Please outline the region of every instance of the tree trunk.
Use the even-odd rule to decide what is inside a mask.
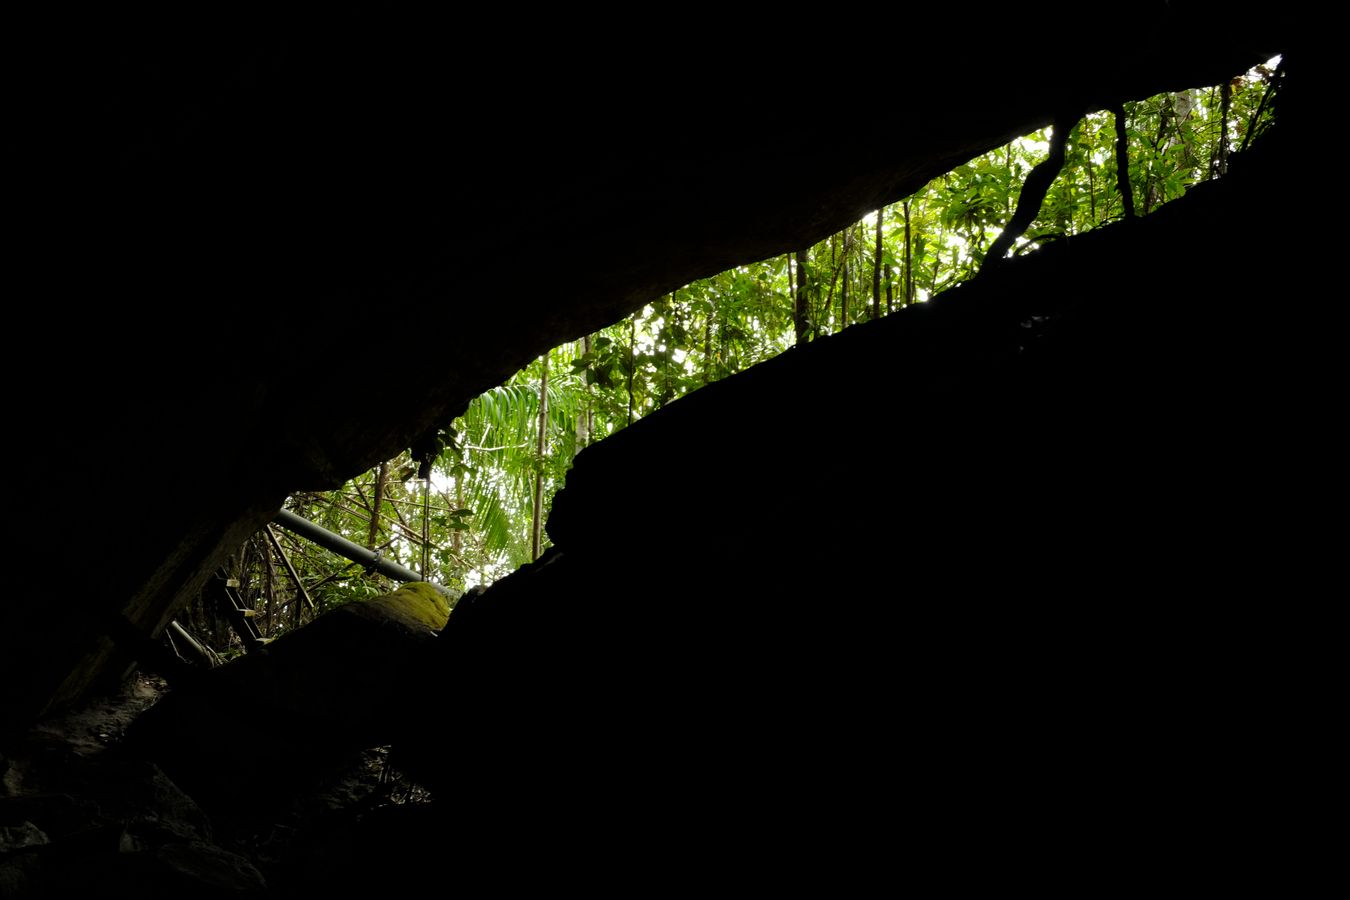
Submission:
[[[945,239],[945,233],[940,226],[937,241],[935,244],[934,264],[930,282],[929,295],[930,299],[936,295],[936,290],[942,262],[942,255],[943,243]]]
[[[830,285],[826,293],[823,307],[818,316],[813,312],[810,318],[824,325],[832,324],[832,320],[836,314],[833,302],[839,282],[839,276],[842,263],[842,255],[839,251],[840,233],[835,233],[830,240],[830,270],[831,274]]]
[[[915,287],[913,273],[912,250],[911,213],[910,200],[906,199],[903,203],[904,219],[904,236],[905,240],[904,261],[905,272],[904,279],[904,306],[912,305],[915,298]]]
[[[428,580],[428,574],[430,563],[430,510],[429,506],[430,486],[430,474],[428,471],[428,478],[422,482],[422,545],[420,574],[423,581]]]
[[[1095,188],[1094,167],[1090,149],[1085,166],[1087,176],[1089,184],[1089,209],[1090,219],[1089,228],[1095,228],[1097,223],[1095,200]],[[1089,148],[1092,146],[1089,140]]]
[[[1179,140],[1185,148],[1183,158],[1186,165],[1194,167],[1196,163],[1194,148],[1194,143],[1191,132],[1186,123],[1191,119],[1196,102],[1194,89],[1186,89],[1174,95],[1173,109],[1175,128],[1175,139],[1168,144],[1173,146]]]
[[[1013,149],[1011,141],[1005,148],[1005,169],[1008,182],[1008,188],[1004,191],[1005,221],[1011,218],[1013,212],[1011,192],[1011,184],[1014,179],[1013,154]]]
[[[709,311],[705,320],[704,339],[704,363],[703,380],[705,386],[712,381],[712,366],[713,360],[711,348],[712,338],[712,326],[715,313],[715,308]]]
[[[1217,158],[1212,173],[1221,178],[1227,174],[1228,154],[1228,123],[1231,111],[1231,103],[1232,91],[1231,82],[1225,81],[1220,87],[1221,110],[1219,137],[1216,145],[1217,149]]]
[[[537,560],[542,555],[543,533],[543,470],[547,446],[548,386],[548,352],[541,357],[541,367],[537,437],[537,466],[535,476],[533,503],[532,542],[532,558]],[[630,401],[630,419],[631,417],[631,399]]]
[[[873,281],[873,296],[871,314],[872,320],[880,316],[881,290],[880,291],[883,253],[883,219],[885,208],[883,207],[876,211],[876,226],[874,260]]]
[[[576,436],[575,451],[579,453],[583,449],[589,445],[591,438],[591,411],[590,407],[591,391],[589,383],[583,386],[582,406],[578,413],[576,423]],[[592,340],[590,335],[585,335],[581,341],[581,350],[583,355],[590,354],[592,347]]]
[[[663,332],[661,344],[665,350],[659,350],[663,380],[662,392],[658,400],[658,407],[663,406],[672,399],[674,392],[672,384],[670,367],[672,352],[671,340],[665,335],[666,329],[672,327],[672,323],[679,324],[675,322],[677,314],[676,299],[677,291],[672,291],[661,307],[661,317],[663,321]]]
[[[634,387],[635,365],[636,335],[636,326],[637,312],[630,319],[630,329],[628,353],[627,388],[628,399],[627,420],[627,425],[631,425],[634,419],[635,407]]]
[[[849,260],[851,231],[846,231],[843,240],[843,252],[841,264],[842,269],[841,302],[839,324],[837,331],[841,331],[847,326],[849,319],[849,291],[850,271]]]
[[[1163,201],[1158,174],[1160,159],[1166,147],[1165,141],[1168,137],[1169,127],[1173,114],[1173,105],[1174,95],[1169,93],[1166,101],[1162,103],[1159,112],[1159,123],[1157,132],[1152,142],[1153,153],[1148,172],[1145,178],[1142,215],[1146,216]]]
[[[455,501],[455,509],[464,509],[463,486],[463,480],[462,475],[456,475],[454,479]],[[458,528],[452,530],[452,549],[456,558],[457,564],[462,554],[463,546],[462,531]]]
[[[830,237],[830,262],[829,267],[831,275],[829,287],[824,298],[823,307],[817,316],[813,309],[809,317],[813,322],[828,324],[835,313],[833,302],[839,282],[840,273],[843,262],[843,257],[839,250],[841,234],[837,233]]]
[[[388,476],[388,461],[380,463],[377,475],[370,512],[371,516],[368,539],[368,546],[372,551],[378,546],[380,513],[382,507]]]
[[[1118,182],[1118,189],[1122,196],[1123,212],[1126,219],[1135,218],[1135,211],[1129,170],[1128,139],[1126,122],[1123,104],[1118,104],[1112,108],[1115,125],[1116,142],[1115,146]]]
[[[1254,137],[1258,129],[1262,114],[1272,96],[1278,89],[1284,69],[1284,61],[1282,60],[1274,72],[1265,79],[1266,86],[1258,105],[1248,122],[1245,135],[1238,152],[1240,153],[1245,151]],[[1260,67],[1263,72],[1264,67]]]
[[[272,634],[273,626],[274,600],[276,582],[275,571],[268,548],[261,541],[257,541],[257,550],[264,564],[263,573],[265,589],[264,594],[264,620],[263,635],[269,638]]]
[[[809,249],[801,249],[796,252],[796,290],[794,308],[794,322],[795,340],[798,345],[808,342],[809,316],[808,279],[806,270],[809,254]]]

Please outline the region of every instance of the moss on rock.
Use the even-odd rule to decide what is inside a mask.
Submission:
[[[366,605],[379,609],[389,616],[407,622],[411,620],[437,631],[446,625],[450,612],[449,598],[425,582],[410,582],[391,593],[366,601]]]

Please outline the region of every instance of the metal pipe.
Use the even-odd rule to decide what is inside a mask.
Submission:
[[[383,558],[379,554],[351,541],[293,513],[283,509],[279,511],[274,521],[278,525],[337,554],[374,570],[395,581],[404,582],[424,581],[419,575],[411,570]],[[457,593],[441,585],[428,581],[428,585],[451,599],[458,599]]]
[[[182,640],[196,658],[198,663],[209,668],[219,664],[220,660],[215,654],[199,642],[190,634],[175,620],[170,620],[167,629],[172,644],[176,640]]]
[[[312,611],[316,610],[316,606],[310,597],[298,573],[286,554],[270,525],[270,524],[264,526],[263,530],[297,588],[297,592]]]

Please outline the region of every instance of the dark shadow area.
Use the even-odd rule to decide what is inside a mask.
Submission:
[[[1307,621],[1269,611],[1307,593],[1302,504],[1328,490],[1328,318],[1276,256],[1234,263],[1236,222],[1296,220],[1290,173],[1305,161],[1315,84],[1280,19],[1214,22],[1194,4],[1150,4],[1173,28],[1209,27],[1215,39],[1184,51],[1145,40],[1073,78],[1008,81],[1037,23],[972,21],[963,66],[934,50],[912,66],[951,74],[942,92],[918,92],[865,153],[733,128],[745,105],[771,97],[821,99],[813,74],[712,60],[698,79],[653,73],[640,109],[624,104],[623,73],[652,71],[646,52],[589,57],[579,44],[533,58],[531,98],[491,83],[491,73],[405,42],[282,39],[203,49],[118,46],[79,106],[92,134],[59,198],[80,197],[79,260],[58,266],[64,292],[109,298],[65,325],[75,377],[26,398],[17,411],[61,475],[98,468],[82,507],[132,509],[54,554],[61,581],[17,592],[5,603],[0,884],[18,897],[134,890],[143,896],[304,896],[313,890],[408,892],[434,878],[503,890],[543,883],[648,893],[664,888],[857,892],[883,884],[1154,883],[1174,862],[1251,875],[1250,828],[1279,813],[1276,793],[1255,780],[1313,715],[1299,685],[1322,680],[1317,657],[1297,652]],[[347,647],[293,667],[295,683],[323,670],[361,694],[361,714],[347,718],[342,698],[308,711],[340,727],[320,734],[275,694],[268,660],[175,691],[145,723],[185,707],[194,735],[150,725],[111,752],[42,741],[39,717],[117,684],[187,596],[296,488],[330,485],[407,444],[544,348],[587,331],[692,278],[820,238],[956,163],[1064,112],[1228,76],[1283,50],[1290,70],[1277,125],[1230,170],[1150,216],[1054,243],[927,303],[815,342],[679,400],[581,454],[553,508],[550,554],[459,604],[443,632],[363,618],[347,634],[378,632],[376,664]],[[399,358],[416,390],[385,397],[356,376],[288,406],[285,391],[339,342],[385,318],[447,328],[443,347]],[[324,799],[303,779],[256,780],[228,767],[253,751],[307,757],[335,748]],[[418,803],[383,802],[364,745],[387,744]],[[877,449],[865,467],[822,466],[838,442]],[[491,292],[505,267],[519,273],[517,303]],[[239,722],[210,707],[234,692],[249,695]],[[734,137],[697,142],[678,127],[695,120]],[[844,434],[819,425],[823,413],[865,426]],[[28,528],[56,532],[57,514]]]

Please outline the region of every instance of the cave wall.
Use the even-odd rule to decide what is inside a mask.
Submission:
[[[485,871],[521,855],[600,881],[618,857],[676,879],[739,878],[777,886],[873,884],[904,869],[1005,884],[1010,871],[1088,879],[1164,866],[1176,847],[1203,871],[1246,871],[1245,854],[1272,856],[1288,813],[1290,764],[1321,744],[1332,655],[1313,651],[1307,611],[1322,582],[1297,562],[1308,555],[1310,529],[1290,527],[1326,486],[1328,385],[1316,347],[1327,318],[1275,309],[1290,285],[1280,267],[1249,266],[1231,251],[1234,226],[1257,208],[1279,222],[1296,216],[1300,200],[1282,188],[1304,145],[1281,128],[1237,160],[1226,179],[1201,185],[1149,217],[1054,243],[926,303],[813,342],[683,398],[580,453],[548,520],[552,551],[457,607],[436,648],[448,693],[443,709],[411,720],[394,758],[434,793],[439,820],[422,826],[429,846],[453,844]]]
[[[44,126],[24,135],[35,156],[30,262],[42,275],[34,332],[60,345],[60,377],[14,363],[15,417],[25,425],[11,469],[76,485],[71,505],[42,503],[15,533],[55,536],[46,566],[85,588],[72,596],[32,588],[6,600],[3,704],[11,724],[82,692],[125,665],[106,636],[122,616],[140,633],[154,634],[230,550],[294,490],[331,486],[397,451],[546,348],[596,329],[686,281],[813,242],[959,162],[1048,122],[1058,110],[1098,108],[1116,99],[1218,81],[1281,49],[1281,20],[1212,22],[1195,5],[1152,4],[1161,28],[1084,67],[1027,69],[1040,28],[1029,20],[964,22],[958,57],[946,45],[915,43],[879,64],[877,96],[839,92],[819,75],[853,60],[852,53],[824,49],[799,66],[782,52],[801,36],[792,29],[729,30],[693,16],[658,36],[634,32],[625,42],[516,32],[491,63],[471,63],[457,50],[468,38],[454,25],[373,27],[356,19],[230,38],[194,32],[173,43],[142,34],[52,51],[58,96],[44,104]],[[872,123],[871,140],[854,148],[816,137],[809,122],[822,108]],[[392,345],[402,348],[395,390],[367,363]],[[1167,36],[1202,31],[1213,38],[1193,45]],[[1105,16],[1084,18],[1085,31],[1108,28]],[[507,68],[527,89],[501,78]]]

